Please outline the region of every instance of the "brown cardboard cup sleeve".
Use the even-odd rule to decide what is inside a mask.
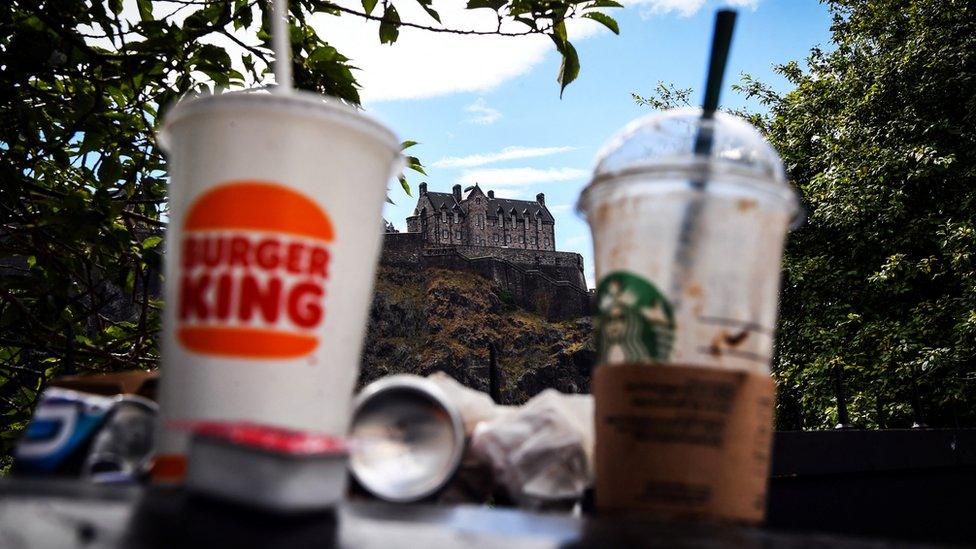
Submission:
[[[595,368],[592,385],[595,402],[596,449],[595,456],[595,492],[597,509],[602,513],[650,513],[675,518],[712,519],[756,524],[763,520],[771,450],[774,385],[769,376],[735,371],[668,365],[614,365]]]

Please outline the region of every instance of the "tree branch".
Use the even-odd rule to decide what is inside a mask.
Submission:
[[[485,31],[443,28],[403,21],[396,21],[388,19],[383,16],[377,16],[322,1],[313,2],[323,10],[333,10],[359,17],[369,20],[394,24],[398,26],[414,28],[431,32],[464,35],[479,35],[515,37],[539,34],[545,34],[552,26],[518,32],[508,32],[500,30],[500,19],[498,30]]]

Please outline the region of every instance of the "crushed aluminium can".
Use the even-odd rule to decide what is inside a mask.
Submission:
[[[19,441],[14,453],[14,473],[20,475],[80,476],[96,482],[130,481],[138,479],[146,471],[153,452],[153,429],[158,411],[155,403],[144,398],[132,395],[102,396],[51,386],[40,396],[29,425]]]
[[[350,469],[354,478],[366,491],[383,500],[403,503],[421,500],[434,495],[447,485],[459,467],[465,448],[464,427],[459,413],[453,404],[436,385],[424,378],[410,375],[397,375],[378,380],[364,388],[356,400],[351,430]]]

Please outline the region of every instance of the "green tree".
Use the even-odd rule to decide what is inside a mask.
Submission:
[[[910,426],[914,419],[911,406],[916,394],[930,426],[976,425],[976,143],[976,5],[966,0],[830,0],[833,42],[829,50],[813,49],[804,70],[795,62],[776,67],[794,89],[782,95],[747,75],[734,87],[765,107],[750,116],[780,153],[808,212],[808,221],[789,237],[783,265],[784,271],[774,373],[779,385],[778,428],[828,428],[837,423],[835,381],[840,374],[846,387],[852,424],[859,427]]]
[[[135,14],[123,9],[123,0],[9,0],[0,9],[0,68],[2,72],[0,111],[0,317],[0,457],[6,454],[29,414],[38,390],[55,374],[155,367],[158,356],[156,341],[161,303],[154,296],[159,274],[161,233],[166,219],[166,162],[155,142],[155,129],[169,106],[186,92],[238,88],[269,83],[272,58],[268,33],[270,8],[268,0],[174,0],[154,6],[150,0],[137,0]],[[307,21],[320,14],[380,21],[378,40],[393,45],[403,26],[444,33],[548,36],[564,59],[557,76],[561,92],[579,73],[579,60],[566,32],[566,20],[587,16],[616,31],[616,23],[601,10],[620,6],[612,0],[469,0],[467,9],[492,10],[498,17],[498,29],[480,32],[443,26],[430,0],[362,0],[362,9],[352,9],[320,0],[290,1],[290,36],[295,87],[334,96],[356,106],[360,101],[352,62],[321,38]],[[402,21],[395,6],[417,1],[430,17],[423,21]],[[502,19],[515,20],[516,31],[502,30]],[[234,50],[243,51],[240,65],[233,64]],[[416,158],[410,157],[410,166],[423,171]],[[215,45],[235,42],[236,49]]]

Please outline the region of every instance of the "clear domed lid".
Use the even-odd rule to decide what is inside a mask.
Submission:
[[[611,178],[635,174],[658,175],[700,174],[704,176],[735,175],[749,178],[755,182],[789,188],[782,163],[777,153],[755,128],[742,119],[722,112],[716,112],[714,118],[702,121],[700,109],[684,108],[653,114],[634,121],[611,139],[598,155],[592,184]],[[694,154],[700,129],[713,132],[710,153],[706,155]]]

